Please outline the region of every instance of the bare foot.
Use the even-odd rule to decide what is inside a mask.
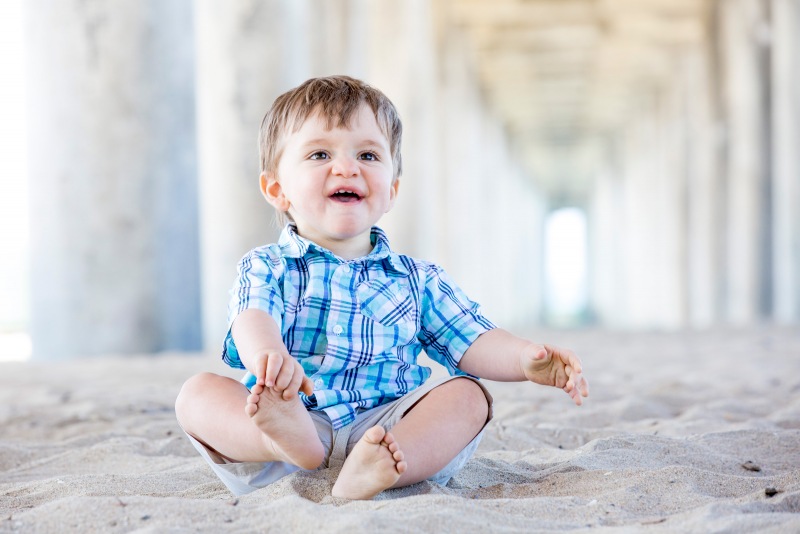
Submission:
[[[282,398],[282,393],[260,385],[255,385],[247,399],[245,411],[262,432],[265,444],[274,456],[274,461],[283,461],[307,469],[316,469],[324,459],[324,450],[313,422],[298,395],[287,401]]]
[[[380,426],[375,426],[368,429],[347,457],[337,480],[332,490],[332,496],[337,497],[365,500],[371,499],[382,491],[394,485],[407,467],[404,456],[392,434]]]

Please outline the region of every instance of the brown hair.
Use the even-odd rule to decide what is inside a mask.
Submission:
[[[353,117],[363,103],[368,104],[374,113],[378,126],[389,141],[394,170],[394,179],[398,178],[402,171],[401,150],[402,124],[396,109],[391,101],[380,91],[359,80],[346,76],[338,76],[313,78],[279,96],[262,120],[259,136],[260,169],[262,173],[276,172],[282,149],[282,142],[286,135],[297,131],[312,113],[318,113],[326,122],[326,128],[348,128]]]

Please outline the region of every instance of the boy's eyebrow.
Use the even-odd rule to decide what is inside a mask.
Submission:
[[[386,149],[390,148],[388,142],[382,143],[376,140],[368,138],[357,143],[360,146],[374,147],[375,148]],[[315,138],[302,143],[300,146],[301,149],[312,147],[328,144],[331,140],[324,138]]]
[[[329,141],[328,140],[324,138],[315,138],[317,139],[312,139],[305,142],[301,144],[301,147],[306,147],[324,144]]]
[[[373,147],[378,148],[385,149],[389,148],[388,143],[382,143],[378,141],[371,139],[366,139],[360,143],[361,145]]]

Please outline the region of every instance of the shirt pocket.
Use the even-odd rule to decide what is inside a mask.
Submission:
[[[358,285],[357,294],[360,310],[364,316],[385,326],[391,326],[418,320],[418,309],[407,285],[393,280],[367,280]]]

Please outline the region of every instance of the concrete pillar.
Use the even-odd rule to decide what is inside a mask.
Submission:
[[[396,250],[439,262],[436,232],[430,230],[438,227],[440,214],[436,203],[440,196],[440,158],[431,157],[431,149],[437,146],[438,114],[439,105],[436,75],[437,62],[431,0],[409,0],[401,3],[391,0],[371,0],[363,3],[369,18],[366,24],[353,31],[364,31],[367,37],[365,80],[383,91],[396,105],[403,121],[403,168],[398,199],[393,210],[382,219],[381,225],[388,233]]]
[[[686,311],[684,198],[685,178],[680,119],[676,110],[675,87],[644,86],[638,91],[642,99],[633,110],[633,119],[622,135],[621,194],[622,211],[620,223],[620,279],[615,285],[620,291],[618,304],[623,311],[618,316],[626,327],[675,329],[684,325]]]
[[[652,302],[656,301],[658,288],[655,278],[657,270],[657,248],[658,239],[655,225],[658,211],[658,199],[654,197],[654,191],[657,186],[657,167],[653,156],[654,128],[652,110],[648,115],[643,115],[625,134],[623,174],[623,236],[623,256],[622,275],[625,282],[624,291],[620,296],[620,303],[627,319],[629,327],[655,327],[655,320],[652,314]]]
[[[773,179],[772,198],[773,218],[773,292],[774,318],[781,323],[800,322],[800,208],[800,137],[800,36],[800,4],[792,0],[772,0],[772,61]]]
[[[652,116],[637,108],[635,115],[640,118],[611,133],[602,141],[604,166],[594,177],[593,191],[589,205],[590,309],[599,324],[616,328],[655,327],[648,303],[656,298],[653,280],[654,271],[650,261],[655,255],[647,248],[657,240],[654,224],[657,210],[651,194],[655,185],[655,175],[651,166],[654,162],[653,139],[648,128],[648,121],[652,122]]]
[[[280,230],[274,223],[274,211],[261,196],[258,185],[259,167],[257,138],[261,120],[277,96],[312,76],[312,54],[326,49],[325,44],[316,40],[311,24],[314,5],[304,0],[240,0],[222,3],[211,0],[196,0],[197,103],[200,180],[204,346],[210,350],[217,350],[225,335],[228,294],[236,273],[236,264],[243,254],[253,247],[276,241]],[[332,28],[336,28],[337,20],[328,21]]]
[[[626,314],[622,304],[626,284],[624,278],[625,248],[623,210],[623,182],[617,162],[615,146],[618,141],[608,138],[605,143],[605,167],[598,170],[593,181],[593,187],[588,211],[589,271],[589,301],[590,315],[600,324],[611,327],[625,327]]]
[[[688,240],[688,194],[687,170],[689,166],[689,141],[687,135],[687,99],[693,97],[687,94],[685,64],[677,53],[672,59],[673,71],[662,91],[656,112],[659,130],[656,143],[657,185],[659,234],[658,276],[659,300],[650,304],[658,315],[660,326],[671,329],[683,328],[687,325],[689,313],[688,278],[689,261],[687,252]]]
[[[472,193],[477,199],[478,211],[467,216],[480,219],[477,238],[460,245],[472,250],[473,254],[470,263],[480,276],[482,302],[496,322],[508,327],[520,322],[515,313],[514,301],[525,297],[514,285],[514,271],[522,267],[518,262],[522,242],[517,223],[519,219],[518,207],[512,200],[513,183],[518,177],[514,171],[505,133],[496,119],[486,115],[484,123],[482,148],[473,153],[471,161],[478,164],[479,172]]]
[[[29,64],[31,223],[31,328],[35,358],[50,359],[86,355],[198,349],[200,345],[200,330],[193,88],[192,13],[190,0],[94,2],[35,0],[26,3]]]
[[[721,287],[719,274],[723,267],[723,250],[720,237],[724,234],[722,215],[722,191],[717,163],[720,141],[715,112],[715,93],[708,50],[700,49],[686,52],[680,74],[687,130],[685,139],[687,183],[688,190],[686,195],[688,224],[687,231],[688,304],[689,324],[697,328],[709,327],[722,317]]]
[[[486,306],[482,265],[486,260],[482,230],[490,216],[491,205],[482,201],[489,179],[484,174],[486,168],[483,157],[485,150],[483,134],[484,128],[483,104],[464,37],[456,29],[448,28],[442,36],[441,103],[439,110],[442,125],[439,143],[441,182],[439,189],[442,198],[439,205],[443,215],[441,222],[442,233],[449,237],[442,245],[443,249],[442,260],[444,266],[472,298]]]
[[[543,229],[545,212],[543,195],[534,184],[535,176],[531,176],[516,162],[512,171],[515,177],[510,193],[511,199],[508,205],[514,216],[510,226],[500,226],[498,230],[507,232],[510,237],[510,251],[506,258],[513,268],[513,275],[509,288],[514,306],[513,321],[509,326],[518,327],[521,332],[527,332],[535,325],[541,323],[542,318],[543,286]]]
[[[425,163],[438,162],[438,175],[429,179],[439,185],[433,188],[426,183],[424,192],[436,193],[434,209],[438,212],[437,226],[424,229],[428,234],[436,236],[439,261],[471,298],[481,303],[486,314],[497,322],[507,327],[529,328],[538,319],[541,305],[541,238],[542,210],[534,193],[531,181],[518,164],[505,131],[485,103],[468,42],[460,29],[453,26],[446,4],[437,2],[437,49],[440,67],[437,81],[438,107],[430,112],[439,114],[437,138],[433,146],[417,147],[406,154],[422,158]]]
[[[440,110],[443,125],[440,145],[443,156],[441,164],[443,205],[445,216],[443,223],[443,232],[450,237],[445,244],[444,265],[474,299],[478,300],[483,296],[481,292],[482,282],[480,262],[476,260],[478,253],[474,248],[482,246],[479,237],[487,209],[481,204],[481,196],[486,182],[482,178],[482,137],[483,125],[479,111],[483,107],[463,36],[452,30],[443,39],[442,86],[442,101]]]
[[[761,0],[730,0],[719,3],[720,27],[720,50],[723,65],[724,111],[727,124],[726,168],[727,206],[726,271],[727,319],[734,324],[746,324],[757,320],[767,312],[768,305],[765,279],[768,275],[769,245],[767,209],[769,177],[766,171],[766,162],[769,132],[766,126],[767,108],[764,104],[766,87],[765,63],[762,51],[765,35]]]

